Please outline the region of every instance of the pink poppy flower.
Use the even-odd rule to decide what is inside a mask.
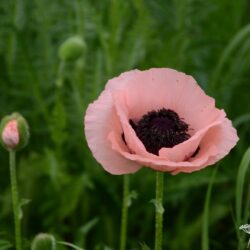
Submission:
[[[199,170],[220,160],[235,146],[238,140],[237,132],[233,127],[231,121],[227,119],[224,111],[216,108],[214,99],[206,95],[193,78],[183,73],[167,68],[156,68],[144,71],[133,70],[109,80],[104,90],[96,101],[89,105],[85,117],[85,133],[88,145],[97,161],[102,165],[105,170],[112,174],[125,174],[137,172],[142,166],[149,167],[155,170],[175,174],[182,172],[189,173]]]

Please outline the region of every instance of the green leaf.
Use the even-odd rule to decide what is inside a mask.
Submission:
[[[219,80],[224,66],[228,60],[232,55],[233,51],[243,43],[247,38],[250,34],[250,24],[248,24],[240,30],[239,31],[231,40],[227,46],[224,50],[222,54],[214,71],[213,79],[210,85],[209,86],[214,92],[218,86]]]
[[[81,227],[80,232],[84,234],[85,235],[98,223],[99,219],[100,218],[96,217],[94,218]]]
[[[235,206],[236,214],[236,223],[237,227],[241,225],[242,221],[242,205],[243,193],[244,189],[245,179],[250,162],[250,147],[249,147],[243,156],[243,157],[240,164],[237,177],[236,186],[236,202]]]
[[[164,208],[161,202],[160,204],[156,199],[152,199],[150,202],[154,204],[155,208],[157,213],[159,213],[163,214],[164,212]]]
[[[21,220],[23,216],[22,207],[28,204],[31,200],[29,199],[21,199],[19,203],[18,210],[19,208],[19,219]]]
[[[127,205],[129,208],[132,204],[132,202],[135,198],[136,200],[138,196],[138,193],[137,192],[133,190],[133,191],[130,192],[127,198]]]
[[[141,247],[142,250],[150,250],[149,246],[148,246],[144,243],[140,243]]]
[[[13,247],[12,243],[6,240],[0,240],[0,250],[3,250],[8,249],[12,247]]]
[[[235,223],[237,235],[239,242],[239,248],[237,249],[243,249],[243,244],[245,240],[245,234],[242,239],[240,236],[239,227],[242,224],[247,223],[243,221],[243,214],[242,203],[244,190],[245,180],[250,163],[250,146],[246,151],[242,158],[239,168],[236,183],[236,198],[235,203],[236,221]],[[249,204],[247,204],[246,203],[246,207],[249,207]],[[249,199],[248,198],[248,203],[249,203]]]
[[[84,250],[84,249],[77,246],[71,243],[62,241],[59,241],[56,243],[70,247],[76,250]]]
[[[104,250],[114,250],[112,248],[105,246],[104,245]]]

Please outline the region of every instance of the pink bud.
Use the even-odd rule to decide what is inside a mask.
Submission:
[[[15,149],[19,143],[20,139],[18,127],[18,124],[16,120],[11,120],[5,125],[5,129],[4,127],[1,137],[2,135],[2,140],[6,146],[7,148],[11,149]]]

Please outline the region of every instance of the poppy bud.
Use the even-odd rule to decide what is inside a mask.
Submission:
[[[61,60],[66,61],[73,61],[78,59],[83,53],[85,51],[86,45],[83,39],[77,36],[76,36],[68,38],[66,41],[65,40],[62,44],[59,49],[59,56]]]
[[[56,250],[56,241],[53,235],[48,234],[44,233],[39,233],[34,239],[31,246],[31,250]]]
[[[3,118],[0,124],[0,141],[4,148],[8,150],[12,150],[15,151],[20,149],[26,146],[28,142],[29,138],[29,130],[28,125],[25,119],[18,113],[14,113],[10,115]]]

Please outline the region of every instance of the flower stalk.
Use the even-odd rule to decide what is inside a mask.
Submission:
[[[127,221],[128,215],[129,197],[129,175],[124,175],[123,180],[123,199],[122,212],[121,223],[120,240],[120,250],[125,250],[126,248],[127,230]]]
[[[56,82],[55,82],[57,87],[60,88],[63,86],[64,80],[64,72],[63,74],[65,67],[65,62],[64,60],[60,60],[59,67],[58,65],[57,77]]]
[[[12,198],[13,210],[14,215],[15,235],[15,242],[16,250],[22,250],[21,230],[21,221],[19,215],[19,209],[18,190],[17,182],[16,167],[16,154],[14,150],[10,150],[9,152],[10,168],[11,189]]]
[[[161,250],[162,248],[162,240],[163,222],[163,215],[164,211],[163,204],[163,200],[164,180],[164,173],[160,172],[156,172],[156,188],[155,207],[156,211],[155,212],[155,250]]]
[[[4,148],[9,152],[9,163],[10,173],[11,191],[12,201],[14,220],[15,242],[15,246],[16,250],[22,250],[21,225],[21,217],[20,204],[18,194],[17,176],[16,169],[16,151],[17,151],[25,147],[28,143],[30,135],[29,128],[28,124],[23,116],[15,112],[10,115],[6,116],[1,120],[0,127],[0,142]]]

